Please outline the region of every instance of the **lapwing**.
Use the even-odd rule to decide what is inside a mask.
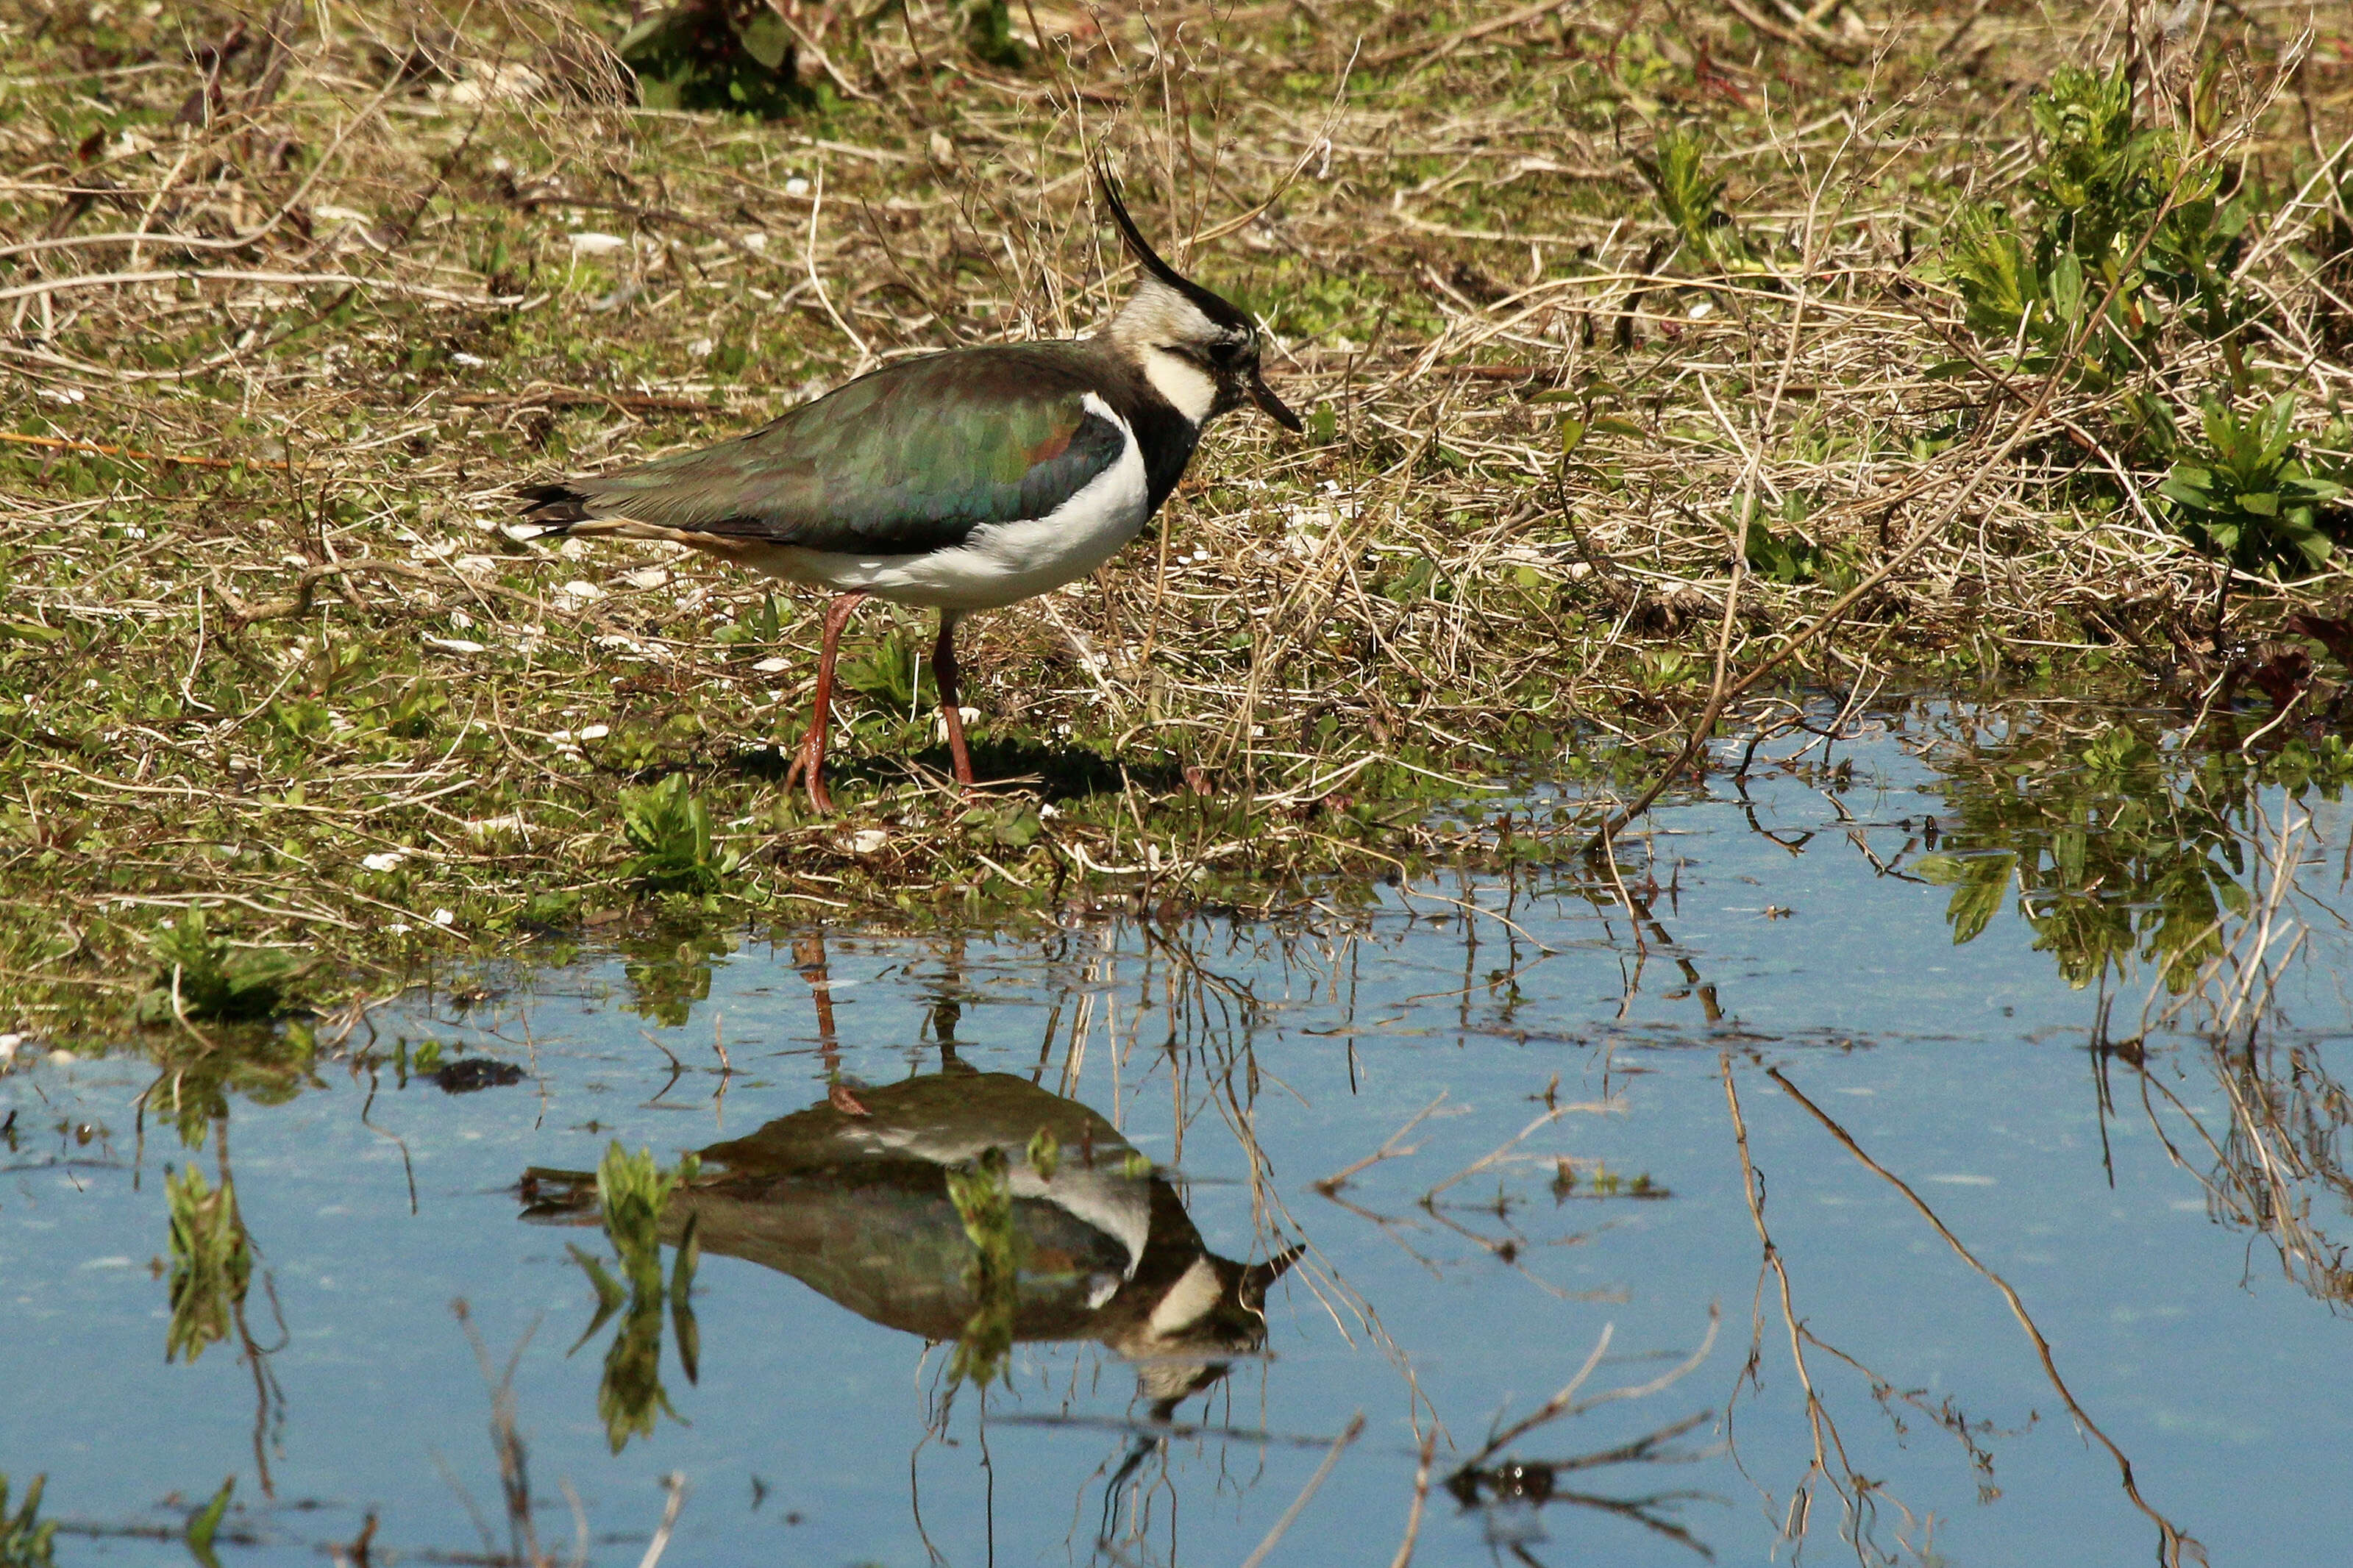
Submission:
[[[786,782],[801,775],[816,809],[833,809],[822,773],[839,638],[855,606],[870,596],[939,611],[932,666],[957,784],[968,791],[974,781],[960,714],[954,631],[965,614],[1005,606],[1086,576],[1139,534],[1178,483],[1208,425],[1249,402],[1293,433],[1303,426],[1261,377],[1262,331],[1244,310],[1172,268],[1145,240],[1106,169],[1096,165],[1098,189],[1141,276],[1125,305],[1092,337],[968,347],[899,362],[859,378],[738,438],[617,471],[521,488],[522,515],[552,533],[671,540],[785,581],[830,589],[810,721]]]

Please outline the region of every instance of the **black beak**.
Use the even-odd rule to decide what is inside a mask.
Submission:
[[[1300,418],[1279,399],[1265,384],[1261,374],[1253,369],[1248,388],[1250,397],[1261,409],[1283,427],[1294,433],[1301,433],[1304,427]]]

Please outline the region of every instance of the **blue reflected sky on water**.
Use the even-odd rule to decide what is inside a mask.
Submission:
[[[0,1471],[49,1473],[48,1514],[94,1524],[177,1524],[166,1494],[195,1500],[238,1476],[229,1561],[306,1563],[379,1514],[378,1550],[481,1552],[461,1487],[503,1543],[485,1381],[449,1305],[462,1298],[496,1361],[527,1339],[513,1381],[544,1541],[569,1550],[576,1494],[596,1562],[638,1562],[672,1471],[690,1488],[665,1562],[1237,1563],[1259,1545],[1356,1414],[1366,1425],[1268,1562],[1386,1563],[1406,1531],[1421,1434],[1439,1425],[1438,1477],[1564,1384],[1609,1332],[1585,1395],[1659,1381],[1720,1326],[1705,1360],[1669,1385],[1541,1427],[1509,1449],[1528,1460],[1599,1454],[1700,1416],[1646,1461],[1557,1471],[1552,1503],[1467,1510],[1433,1488],[1415,1561],[1665,1563],[1770,1560],[1816,1447],[1777,1274],[1764,1268],[1726,1101],[1736,1089],[1834,1475],[1869,1477],[1873,1548],[1966,1563],[2147,1562],[2158,1531],[2120,1490],[2116,1461],[2078,1430],[2010,1306],[1890,1183],[1900,1176],[2031,1313],[2077,1403],[2131,1460],[2144,1499],[2223,1563],[2335,1563],[2353,1520],[2343,1476],[2353,1401],[2341,1315],[2285,1272],[2271,1237],[2219,1215],[2206,1184],[2234,1151],[2233,1075],[2192,1035],[2157,1037],[2142,1078],[2088,1049],[2098,996],[2068,988],[2014,915],[1956,947],[1944,889],[1901,875],[1941,786],[1894,732],[1849,747],[1855,782],[1835,798],[1787,773],[1753,779],[1750,797],[1667,807],[1624,860],[1636,921],[1612,891],[1444,879],[1355,909],[1147,931],[1130,920],[922,940],[834,929],[727,955],[681,1026],[638,1016],[618,958],[494,976],[501,995],[467,1012],[416,997],[372,1016],[381,1047],[431,1037],[525,1064],[527,1081],[462,1096],[322,1058],[318,1087],[276,1107],[236,1101],[225,1130],[241,1207],[262,1256],[247,1311],[265,1376],[225,1342],[191,1365],[164,1365],[164,1163],[216,1167],[219,1135],[191,1157],[152,1116],[141,1148],[132,1102],[153,1077],[139,1061],[43,1065],[0,1079],[19,1145],[0,1184],[0,1303],[14,1365],[39,1370],[0,1406]],[[1165,1167],[1209,1252],[1237,1261],[1307,1247],[1267,1300],[1267,1346],[1176,1412],[1185,1435],[1166,1443],[1123,1427],[1150,1414],[1134,1366],[1090,1342],[1017,1343],[1008,1384],[944,1400],[947,1349],[864,1320],[774,1268],[706,1251],[696,1284],[700,1382],[665,1348],[662,1379],[678,1416],[612,1456],[596,1403],[608,1328],[567,1358],[596,1302],[565,1244],[602,1250],[599,1229],[521,1224],[514,1184],[527,1166],[589,1170],[612,1138],[671,1158],[825,1101],[829,1073],[872,1087],[940,1070],[944,1029],[963,1063],[1082,1101]],[[2316,904],[2289,904],[2316,923],[2288,965],[2261,1052],[2295,1050],[2305,1082],[2342,1050],[2341,935]],[[134,1537],[69,1535],[61,1561],[179,1561],[184,1549]],[[2315,801],[2310,882],[2334,902],[2344,816]],[[1814,1477],[1808,1551],[1843,1555],[1840,1496]],[[2344,1196],[2319,1177],[2300,1185],[2317,1232],[2346,1230]],[[1873,1171],[1779,1086],[1776,1068],[1883,1167]],[[1387,1157],[1325,1194],[1315,1182],[1365,1159],[1427,1109]],[[2133,976],[2115,1016],[2137,1017],[2147,979]]]

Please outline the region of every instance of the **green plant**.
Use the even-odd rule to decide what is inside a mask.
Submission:
[[[699,1228],[691,1215],[666,1290],[661,1272],[660,1224],[671,1193],[696,1174],[699,1163],[689,1154],[671,1171],[659,1168],[648,1149],[631,1154],[617,1141],[610,1144],[596,1175],[602,1221],[627,1283],[626,1289],[594,1258],[574,1247],[571,1255],[587,1275],[599,1300],[596,1315],[573,1349],[578,1350],[627,1302],[628,1311],[607,1352],[596,1404],[613,1452],[619,1453],[630,1436],[650,1437],[659,1411],[677,1418],[659,1376],[666,1304],[678,1352],[691,1383],[699,1375],[699,1331],[691,1305],[692,1279],[699,1263]]]
[[[1662,216],[1673,226],[1683,246],[1721,270],[1735,271],[1754,266],[1748,248],[1721,202],[1726,181],[1712,177],[1705,164],[1702,136],[1686,127],[1670,126],[1660,130],[1654,144],[1654,159],[1634,158],[1635,164],[1651,186]]]
[[[1746,529],[1745,555],[1749,570],[1767,581],[1788,585],[1812,583],[1820,576],[1829,560],[1826,552],[1797,531],[1795,525],[1807,512],[1802,499],[1792,493],[1782,510],[1787,531],[1777,535],[1769,526],[1762,507],[1752,503]]]
[[[450,698],[445,683],[421,676],[383,708],[383,729],[390,735],[406,739],[420,739],[430,735],[449,706]]]
[[[193,1363],[208,1345],[227,1337],[235,1312],[242,1307],[250,1279],[251,1259],[232,1184],[226,1180],[216,1193],[199,1172],[192,1168],[166,1175],[171,1267],[168,1291],[170,1316],[166,1338],[166,1363],[183,1358]]]
[[[946,1179],[950,1199],[976,1251],[965,1279],[976,1304],[961,1334],[949,1369],[953,1382],[969,1381],[985,1389],[1007,1366],[1017,1300],[1019,1237],[1014,1226],[1008,1162],[1001,1149],[987,1148],[966,1165],[948,1172]]]
[[[221,1568],[214,1542],[234,1490],[235,1478],[232,1474],[204,1507],[191,1516],[184,1531],[184,1542],[201,1568]]]
[[[2175,134],[2137,125],[2131,87],[2122,68],[2105,73],[2063,66],[2030,106],[2041,145],[2039,160],[2021,183],[2024,206],[1968,203],[1957,209],[1940,245],[1944,272],[1962,295],[1968,327],[2006,363],[2032,374],[2059,374],[2091,390],[2105,390],[2149,362],[2160,331],[2176,316],[2206,339],[2228,340],[2253,315],[2260,301],[2232,276],[2259,193],[2243,184],[2224,194],[2225,170],[2211,155]],[[2162,440],[2163,434],[2140,409],[2133,423]]]
[[[162,1023],[181,1016],[200,1020],[243,1021],[271,1017],[288,1009],[295,984],[316,962],[299,952],[274,948],[233,948],[227,939],[211,934],[204,909],[191,905],[174,924],[151,936],[149,944],[161,967],[154,987],[142,996],[138,1012],[144,1022]]]
[[[37,1474],[26,1488],[22,1504],[16,1516],[8,1516],[8,1484],[5,1473],[0,1473],[0,1568],[48,1568],[53,1561],[53,1541],[57,1529],[56,1522],[39,1522],[37,1513],[47,1478]]]
[[[923,658],[921,644],[895,627],[859,654],[839,662],[836,679],[843,687],[871,700],[886,711],[909,715],[935,701],[935,693],[928,664]]]
[[[2298,575],[2326,567],[2334,544],[2322,526],[2323,511],[2346,494],[2345,485],[2316,475],[2300,454],[2293,427],[2296,399],[2284,392],[2260,413],[2240,414],[2210,394],[2201,413],[2206,448],[2176,464],[2158,490],[2173,510],[2180,531],[2199,549],[2246,572],[2278,571]]]
[[[648,108],[744,113],[768,119],[780,119],[812,101],[813,95],[799,84],[796,40],[782,16],[764,5],[730,0],[688,0],[649,14],[627,30],[615,48],[637,78],[640,100]]]
[[[968,0],[964,15],[966,47],[982,62],[1012,70],[1020,70],[1028,64],[1029,51],[1014,35],[1008,0]]]
[[[716,892],[742,864],[739,854],[714,847],[711,815],[705,802],[689,791],[684,775],[673,773],[650,787],[619,792],[625,839],[638,854],[628,864],[627,874],[659,890],[702,894]]]

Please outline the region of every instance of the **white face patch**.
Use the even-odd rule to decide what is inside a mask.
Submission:
[[[1183,1333],[1209,1315],[1223,1297],[1223,1287],[1216,1269],[1206,1258],[1198,1258],[1155,1306],[1148,1321],[1147,1331],[1155,1339],[1166,1340]]]
[[[1154,388],[1195,426],[1203,424],[1214,407],[1219,388],[1210,374],[1191,359],[1167,349],[1154,347],[1145,355],[1145,372]]]

